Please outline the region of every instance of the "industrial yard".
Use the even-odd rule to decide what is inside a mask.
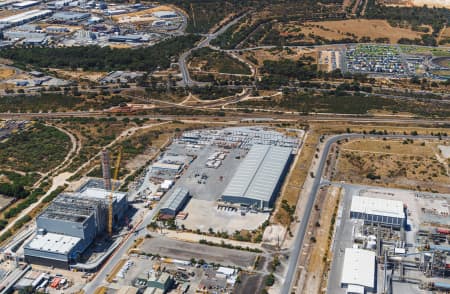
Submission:
[[[448,206],[450,202],[450,195],[437,194],[404,190],[352,185],[343,185],[345,191],[342,203],[337,213],[335,239],[332,251],[334,252],[328,285],[328,289],[334,293],[380,293],[428,293],[432,290],[444,293],[449,288],[446,279],[449,273],[448,240]]]
[[[9,262],[1,264],[6,276],[17,280],[6,279],[3,283],[4,288],[20,290],[29,287],[52,293],[59,290],[80,291],[80,281],[89,281],[111,254],[125,242],[134,238],[134,245],[129,248],[128,257],[122,258],[110,272],[110,288],[130,287],[151,293],[152,289],[163,289],[163,293],[172,289],[185,289],[189,294],[198,290],[215,288],[230,291],[234,288],[240,269],[252,270],[259,254],[263,252],[261,226],[269,219],[292,159],[300,148],[304,131],[295,129],[280,130],[264,127],[229,127],[215,129],[193,130],[180,133],[144,170],[141,176],[131,183],[129,192],[113,191],[119,184],[113,176],[109,152],[105,149],[101,153],[103,179],[91,178],[81,179],[80,185],[58,195],[53,200],[36,218],[35,223],[27,227],[4,248],[4,256]],[[261,239],[257,240],[246,235],[257,231]],[[13,268],[12,272],[6,268],[8,264]]]

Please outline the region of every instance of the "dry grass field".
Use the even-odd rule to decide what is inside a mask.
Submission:
[[[383,20],[352,19],[350,20],[327,21],[319,22],[307,22],[300,26],[297,24],[287,25],[280,28],[284,34],[291,35],[298,35],[303,34],[306,36],[305,41],[312,41],[313,39],[309,36],[310,34],[324,38],[328,40],[336,40],[348,38],[354,35],[359,39],[366,36],[374,40],[378,38],[388,38],[391,43],[396,43],[401,38],[407,38],[411,39],[420,38],[421,33],[404,28],[392,27],[387,21]]]
[[[306,278],[302,292],[303,294],[314,293],[321,293],[325,279],[323,275],[328,271],[327,266],[329,261],[332,258],[330,250],[331,242],[331,233],[334,229],[333,215],[337,209],[338,202],[342,191],[336,187],[331,187],[327,192],[325,197],[326,201],[323,201],[320,208],[320,214],[317,221],[321,226],[317,226],[315,221],[312,225],[314,233],[313,234],[316,239],[314,246],[310,246],[308,254],[309,258],[307,262],[307,271]]]
[[[13,77],[15,73],[14,69],[9,68],[5,67],[0,67],[0,79],[7,79]]]
[[[412,141],[398,140],[355,140],[341,145],[335,180],[355,183],[368,184],[380,184],[393,187],[410,188],[429,191],[450,192],[450,180],[447,163],[439,155],[439,150],[436,143],[427,141],[417,140]]]
[[[273,221],[279,224],[286,226],[290,225],[290,217],[288,211],[282,207],[281,203],[284,201],[291,207],[297,204],[301,189],[302,186],[307,177],[309,168],[314,157],[314,153],[316,152],[316,146],[320,136],[320,134],[315,132],[310,132],[307,136],[298,158],[290,172],[281,192],[281,195],[278,200],[274,214]]]
[[[246,59],[246,60],[256,65],[263,65],[264,60],[269,60],[276,61],[282,59],[297,60],[302,57],[313,57],[315,60],[317,57],[317,52],[315,49],[303,48],[289,48],[289,50],[271,49],[270,50],[264,49],[248,51],[244,51],[242,57]],[[255,64],[255,59],[258,62]]]

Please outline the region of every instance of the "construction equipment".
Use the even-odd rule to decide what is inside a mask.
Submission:
[[[114,173],[113,182],[111,186],[111,191],[109,197],[108,219],[108,233],[110,237],[112,237],[113,227],[113,196],[115,188],[115,182],[117,181],[120,165],[122,154],[122,147],[120,147],[119,150],[115,165],[115,169]]]

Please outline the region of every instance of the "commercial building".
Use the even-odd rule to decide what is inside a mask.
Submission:
[[[14,8],[17,9],[23,9],[31,7],[37,5],[41,3],[41,1],[37,1],[31,0],[30,1],[26,1],[15,3],[11,6]]]
[[[14,3],[18,2],[18,0],[3,0],[5,1],[0,1],[0,8],[3,8],[8,6]]]
[[[60,12],[56,12],[52,17],[52,20],[63,23],[66,22],[77,22],[88,19],[91,15],[90,13],[86,13],[69,11],[64,11]]]
[[[11,26],[16,26],[30,22],[36,20],[41,19],[52,14],[52,10],[29,10],[29,11],[6,17],[0,19],[0,24],[5,24]]]
[[[36,219],[37,233],[31,241],[24,246],[25,260],[31,263],[64,268],[68,268],[71,263],[76,262],[84,251],[92,244],[96,237],[105,233],[107,228],[108,208],[109,201],[108,198],[110,192],[102,189],[94,188],[86,188],[77,192],[60,194]],[[123,217],[128,206],[126,194],[118,192],[113,194],[113,225],[116,226]]]
[[[165,216],[175,217],[178,212],[185,206],[189,199],[189,192],[187,189],[181,188],[176,188],[169,197],[162,208],[160,209],[160,213]]]
[[[244,206],[248,206],[259,209],[271,208],[278,193],[290,163],[292,151],[290,147],[284,147],[268,145],[253,145],[244,160],[239,166],[237,170],[221,197],[222,201],[231,203],[240,204]]]
[[[345,251],[344,262],[342,272],[341,287],[347,288],[347,293],[358,294],[364,294],[369,291],[371,292],[375,291],[375,277],[376,271],[375,256],[375,252],[367,250],[355,248],[346,248]]]
[[[386,199],[355,196],[352,198],[352,202],[350,212],[350,217],[365,220],[365,222],[389,226],[399,228],[404,225],[405,215],[403,202],[399,201]]]
[[[150,40],[146,37],[142,35],[110,35],[108,39],[109,42],[126,42],[135,43],[146,42]]]

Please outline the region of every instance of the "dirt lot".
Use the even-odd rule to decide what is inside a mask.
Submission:
[[[450,27],[447,27],[441,31],[440,39],[443,39],[450,38]]]
[[[7,207],[12,203],[14,199],[13,198],[4,196],[0,194],[0,211],[4,210]]]
[[[320,22],[307,22],[300,28],[302,30],[295,32],[299,34],[302,33],[307,36],[311,34],[330,40],[335,39],[337,40],[350,37],[351,35],[355,35],[358,39],[362,37],[367,36],[373,40],[377,38],[386,38],[390,39],[391,43],[396,43],[401,38],[407,38],[411,39],[420,38],[420,33],[408,29],[392,27],[386,20],[381,20],[351,19],[353,20],[326,21]],[[290,28],[293,31],[298,25]],[[289,32],[290,25],[285,28]]]
[[[146,23],[151,22],[157,19],[152,15],[154,12],[161,11],[171,11],[175,10],[180,11],[177,9],[173,9],[175,8],[171,6],[167,6],[163,5],[165,6],[159,6],[152,8],[126,14],[111,17],[114,18],[112,19],[120,23]]]
[[[91,81],[97,81],[108,74],[105,72],[91,72],[77,71],[73,71],[57,69],[51,69],[49,70],[55,71],[58,75],[58,76],[62,78],[75,79],[79,80],[83,79]]]
[[[450,191],[450,179],[448,175],[448,166],[445,160],[441,155],[436,143],[417,140],[412,143],[400,140],[356,140],[342,145],[340,149],[340,153],[335,176],[335,180],[367,184],[382,184],[391,187],[397,187],[433,191],[437,191],[445,193]]]
[[[161,255],[163,257],[167,256],[167,257],[185,260],[189,260],[192,258],[199,259],[203,259],[208,262],[220,263],[221,265],[236,266],[246,268],[253,266],[257,254],[245,251],[229,249],[204,245],[196,243],[189,243],[166,238],[153,238],[149,239],[146,239],[140,247],[143,252]]]

